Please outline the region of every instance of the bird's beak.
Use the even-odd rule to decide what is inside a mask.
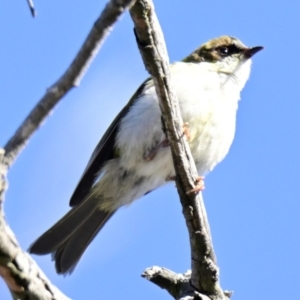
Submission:
[[[260,51],[264,49],[265,48],[261,46],[258,46],[254,47],[245,49],[244,53],[245,57],[250,58],[255,54]]]

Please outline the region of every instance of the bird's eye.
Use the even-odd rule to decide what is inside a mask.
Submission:
[[[225,56],[228,55],[229,51],[229,48],[227,47],[220,47],[219,46],[218,51],[221,56]]]

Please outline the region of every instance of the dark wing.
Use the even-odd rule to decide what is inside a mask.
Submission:
[[[79,182],[70,200],[70,206],[72,207],[76,206],[84,200],[87,195],[90,191],[97,177],[98,173],[105,162],[115,157],[114,149],[115,141],[121,119],[126,115],[132,105],[143,95],[144,91],[153,85],[153,82],[151,78],[148,78],[138,89],[132,97],[128,103],[121,111],[114,120],[103,136],[102,138],[96,147]]]

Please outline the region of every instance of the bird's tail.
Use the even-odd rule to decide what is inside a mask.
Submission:
[[[53,258],[55,262],[56,269],[59,274],[71,273],[74,269],[77,263],[88,246],[96,235],[112,215],[116,211],[109,212],[101,210],[97,204],[97,199],[93,198],[87,199],[81,204],[73,208],[61,219],[47,231],[42,235],[30,246],[29,251],[31,253],[41,255],[52,253]]]

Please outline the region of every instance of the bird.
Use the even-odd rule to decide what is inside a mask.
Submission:
[[[137,90],[127,104],[116,117],[105,133],[96,147],[70,200],[71,209],[55,224],[35,241],[29,248],[30,253],[39,255],[52,254],[57,274],[67,274],[73,271],[88,246],[105,224],[120,207],[128,205],[152,191],[175,179],[175,174],[171,152],[160,108],[159,101],[152,78],[147,78]],[[250,75],[252,56],[264,48],[261,46],[247,47],[237,38],[230,36],[221,36],[205,43],[182,60],[170,65],[171,78],[178,101],[184,123],[189,125],[187,138],[200,178],[210,172],[227,154],[234,138],[236,123],[236,116],[240,94]]]

